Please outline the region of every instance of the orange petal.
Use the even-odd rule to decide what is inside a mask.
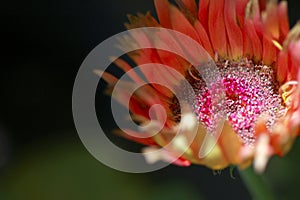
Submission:
[[[168,52],[161,50],[157,50],[157,51],[159,55],[161,60],[165,65],[173,68],[183,75],[185,74],[185,69],[188,65],[188,63],[186,62],[180,57],[176,54],[169,52]],[[175,76],[176,78],[176,75]]]
[[[167,68],[164,67],[160,64],[156,63],[152,63],[151,66],[143,68],[141,70],[149,82],[149,83],[153,83],[153,86],[159,91],[163,94],[169,97],[174,96],[171,92],[172,88],[174,90],[176,85],[180,83],[181,78],[172,71]]]
[[[279,40],[280,33],[279,24],[279,20],[277,12],[277,2],[273,0],[268,2],[266,11],[267,12],[263,13],[262,18],[263,23],[264,35],[270,37],[269,39],[271,40],[273,39],[277,41],[278,40]]]
[[[243,54],[243,36],[241,30],[238,25],[236,20],[237,18],[235,10],[236,6],[236,2],[233,0],[225,0],[224,11],[224,19],[226,27],[228,38],[231,55],[233,59],[240,59]]]
[[[112,61],[121,69],[136,83],[141,84],[145,82],[140,78],[136,72],[131,69],[133,69],[127,62],[120,58],[114,59],[116,58],[111,58],[115,61]],[[126,73],[129,71],[130,71],[130,73]]]
[[[154,2],[156,10],[160,23],[163,27],[171,29],[169,28],[173,27],[171,26],[170,13],[169,8],[169,4],[168,0],[154,0]]]
[[[252,47],[252,41],[249,36],[247,31],[246,28],[244,28],[242,29],[243,35],[243,50],[244,56],[250,59],[252,59],[254,55],[254,53]]]
[[[222,57],[226,57],[228,55],[227,50],[227,46],[228,46],[225,26],[224,19],[224,0],[211,0],[210,3],[209,8],[208,27],[211,40],[214,51],[218,53],[218,55]]]
[[[278,6],[277,10],[279,22],[280,30],[280,42],[282,43],[288,34],[289,32],[289,23],[287,7],[287,1],[281,1]]]
[[[247,5],[247,9],[245,14],[246,18],[247,19],[251,20],[254,26],[255,30],[256,31],[259,38],[261,39],[263,34],[262,30],[261,15],[260,9],[260,5],[258,1],[259,0],[249,0],[248,4]]]
[[[116,84],[114,83],[118,82],[118,79],[116,77],[109,73],[105,72],[104,72],[101,70],[94,70],[95,75],[96,74],[105,80],[105,81],[111,85]]]
[[[266,116],[260,116],[257,121],[255,125],[254,130],[255,137],[257,137],[262,134],[269,134],[269,131],[267,127],[266,128],[266,123],[267,121]]]
[[[300,58],[299,54],[300,50],[300,40],[293,42],[289,45],[289,51],[291,55],[292,60],[295,62],[295,65],[300,65]]]
[[[201,23],[197,20],[194,23],[195,30],[196,30],[198,34],[200,39],[203,46],[208,52],[210,55],[210,56],[214,57],[214,53],[212,48],[211,43],[209,39],[209,35],[208,37],[207,33]]]
[[[284,153],[288,152],[291,146],[290,140],[292,139],[289,135],[288,129],[287,129],[285,125],[280,122],[278,122],[274,127],[272,132],[271,139],[271,144],[274,150],[274,154],[275,153],[278,155],[283,156]]]
[[[145,68],[141,68],[142,73],[144,74],[148,82],[167,81],[175,83],[173,75],[169,73],[165,73],[168,71],[164,68],[157,67],[149,68],[151,67],[147,67]],[[145,49],[138,51],[138,52],[137,56],[133,57],[132,57],[138,66],[140,65],[152,63],[161,63],[159,56],[156,50],[154,49]],[[152,86],[158,91],[162,94],[168,97],[170,97],[173,95],[170,90],[169,90],[162,86],[157,84],[153,84]]]
[[[245,19],[245,28],[249,37],[250,41],[252,41],[252,46],[254,57],[254,59],[256,62],[261,61],[262,53],[262,45],[258,35],[257,34],[255,30],[255,29],[254,25],[252,21],[248,19]]]
[[[300,60],[299,56],[300,46],[300,40],[299,40],[295,42],[292,42],[289,46],[290,61],[291,60],[289,67],[289,80],[297,80],[298,71],[300,70]]]
[[[264,64],[269,65],[269,66],[276,62],[277,55],[278,51],[278,49],[271,40],[270,40],[265,36],[263,36],[263,59],[262,59]]]
[[[193,39],[199,43],[200,43],[200,40],[197,33],[194,28],[186,18],[183,14],[183,13],[178,10],[175,6],[171,5],[170,6],[170,15],[172,26],[173,29],[178,31],[189,36]]]
[[[287,77],[288,65],[288,55],[286,50],[282,50],[284,51],[279,52],[278,58],[277,73],[277,78],[280,84],[284,83]]]
[[[159,161],[170,162],[173,164],[183,167],[191,166],[190,165],[191,163],[187,160],[183,158],[179,157],[179,158],[171,152],[165,149],[161,149],[157,147],[144,147],[142,151],[144,155],[146,160],[149,164],[153,164]]]
[[[184,50],[183,52],[182,47],[179,40],[174,37],[170,34],[165,34],[166,32],[162,31],[164,32],[157,32],[154,41],[154,46],[157,47],[157,51],[161,61],[168,66],[173,68],[179,72],[179,73],[184,74],[186,71],[189,65],[184,59],[179,56],[180,55],[184,55]],[[169,49],[176,53],[176,54],[162,50],[158,50],[159,49]]]
[[[172,23],[173,29],[174,29],[188,36],[193,40],[186,39],[182,39],[178,41],[178,42],[184,51],[183,52],[184,58],[188,58],[190,63],[195,66],[198,66],[199,64],[211,59],[208,52],[203,48],[202,47],[200,38],[196,30],[195,29],[185,17],[175,6],[171,5],[170,6]]]

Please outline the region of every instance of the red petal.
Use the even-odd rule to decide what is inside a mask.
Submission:
[[[209,18],[208,24],[209,32],[212,44],[214,51],[218,53],[222,58],[222,56],[224,57],[228,55],[227,50],[227,39],[225,26],[224,21],[224,0],[211,0],[210,2],[209,11],[209,15],[208,20]]]
[[[259,0],[259,4],[260,12],[264,11],[266,9],[267,1],[268,0]],[[272,0],[268,2],[274,1],[275,0]]]
[[[181,0],[185,6],[192,14],[196,16],[197,10],[197,6],[195,0]]]
[[[238,0],[240,1],[236,1],[236,13],[238,21],[239,24],[242,29],[244,26],[244,22],[245,14],[246,6],[248,2],[248,0]]]
[[[155,141],[151,137],[149,138],[140,138],[134,137],[131,135],[136,135],[140,134],[142,135],[143,133],[136,132],[132,130],[127,129],[123,130],[127,132],[131,134],[130,135],[120,130],[116,130],[114,131],[116,134],[121,136],[127,139],[131,140],[135,142],[149,146],[150,145],[157,145]]]
[[[210,1],[208,0],[200,0],[199,3],[198,19],[199,19],[204,28],[205,28],[205,29],[207,33],[209,29],[208,28],[208,19],[209,5]]]
[[[133,96],[132,99],[131,97],[129,103],[129,107],[128,109],[133,113],[136,115],[142,116],[146,118],[147,119],[149,119],[149,107],[146,107],[146,105],[142,103],[137,99],[136,100]]]
[[[179,158],[175,161],[171,164],[174,164],[178,166],[185,167],[187,167],[191,165],[191,162],[181,157]]]
[[[236,18],[235,7],[236,9],[236,2],[233,0],[225,0],[224,16],[227,34],[228,36],[229,44],[231,52],[231,55],[233,59],[237,59],[241,57],[243,54],[243,36],[241,31],[237,23]]]
[[[160,23],[163,27],[167,28],[171,28],[170,13],[169,8],[169,4],[168,0],[154,0],[154,2],[158,16]]]

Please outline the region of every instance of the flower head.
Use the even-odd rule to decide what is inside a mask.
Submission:
[[[248,0],[200,0],[199,5],[193,0],[177,0],[177,6],[170,3],[166,0],[154,0],[159,22],[149,14],[135,16],[129,15],[129,23],[125,24],[128,29],[143,27],[162,27],[180,32],[190,37],[203,47],[214,60],[214,64],[218,70],[224,93],[222,111],[215,105],[213,99],[218,83],[209,88],[198,68],[206,66],[194,66],[182,57],[173,53],[157,49],[141,49],[127,54],[138,65],[149,63],[158,64],[141,72],[148,79],[155,77],[176,85],[178,95],[184,99],[185,105],[181,104],[177,96],[161,85],[155,84],[150,84],[138,89],[130,98],[130,102],[128,106],[134,120],[147,126],[139,132],[128,130],[131,134],[121,133],[125,137],[148,146],[143,151],[148,162],[152,163],[158,160],[171,161],[175,156],[179,158],[172,163],[186,167],[192,163],[204,165],[213,169],[222,169],[231,164],[246,168],[253,160],[255,169],[259,172],[263,171],[269,158],[273,155],[281,156],[288,152],[294,140],[299,133],[300,117],[300,55],[300,24],[296,24],[293,29],[289,30],[287,11],[287,2]],[[140,76],[135,73],[131,73],[132,82],[124,82],[121,89],[117,90],[114,97],[121,103],[128,94],[128,89],[138,83],[143,82]],[[173,141],[173,148],[167,149],[158,155],[147,156],[147,152],[166,146],[174,137],[180,128],[182,134]],[[191,89],[186,87],[173,73],[160,69],[159,64],[167,65],[181,74],[188,82]],[[225,115],[225,123],[218,138],[213,132],[218,126],[214,123],[220,115],[220,110]],[[161,39],[171,46],[179,45],[188,51],[189,47],[185,42],[170,40],[172,36],[160,35]],[[156,117],[155,123],[150,123],[150,109],[153,104],[159,105],[166,111],[167,117],[154,109]],[[130,65],[119,57],[114,63],[126,73],[131,69]],[[113,87],[119,80],[105,71],[103,78]],[[188,139],[191,132],[197,132],[189,144]],[[176,153],[178,149],[184,149],[184,153],[180,157]],[[217,144],[211,148],[207,148],[207,144],[213,141]],[[202,157],[199,152],[203,150],[210,150]],[[207,70],[208,76],[214,76],[213,72]],[[149,133],[150,137],[138,137]],[[147,37],[136,41],[148,40]],[[150,134],[159,131],[154,136]]]

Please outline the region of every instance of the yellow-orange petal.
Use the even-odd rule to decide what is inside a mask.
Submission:
[[[219,145],[215,145],[211,150],[206,157],[201,160],[201,163],[202,161],[204,165],[210,168],[215,170],[219,170],[224,168],[228,166],[230,164],[226,158],[225,157],[222,149]],[[213,143],[215,142],[215,138],[213,137],[209,137],[211,141],[211,143]],[[205,142],[209,143],[209,141],[207,141]]]
[[[232,128],[230,124],[227,121],[224,125],[222,132],[219,139],[218,138],[218,143],[220,146],[222,150],[224,157],[232,164],[239,164],[241,161],[239,157],[237,152],[239,152],[242,146],[242,143],[240,139]]]

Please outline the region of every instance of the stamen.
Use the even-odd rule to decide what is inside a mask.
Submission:
[[[298,81],[289,81],[287,82],[281,86],[279,90],[279,94],[281,94],[281,96],[284,102],[288,107],[291,100],[292,95],[295,91],[296,90],[298,85]]]
[[[281,51],[283,48],[281,44],[277,41],[276,40],[272,40],[273,44]]]
[[[245,59],[238,62],[236,61],[220,61],[216,63],[222,78],[222,82],[226,92],[225,103],[225,112],[228,120],[231,124],[233,128],[245,144],[251,144],[255,142],[254,133],[254,125],[257,119],[261,115],[265,115],[269,116],[266,126],[271,129],[276,120],[284,114],[285,110],[281,96],[278,92],[279,90],[279,86],[276,80],[275,74],[272,67],[261,65],[255,65],[250,61]],[[183,87],[179,88],[179,92],[186,101],[193,106],[194,112],[200,122],[206,126],[209,131],[214,130],[215,122],[218,118],[218,108],[212,104],[212,100],[211,96],[212,92],[206,85],[199,72],[191,67],[188,71],[186,78],[192,86],[194,91],[190,91]],[[290,85],[294,85],[296,83],[292,82],[285,87],[281,87],[282,94],[284,101],[289,97],[291,91],[289,88]],[[175,98],[170,108],[176,108],[172,113],[180,120],[178,114],[179,105]],[[193,97],[192,92],[196,93],[196,99],[191,98]]]
[[[192,66],[191,65],[188,69],[188,72],[190,76],[196,80],[200,80],[200,78],[196,77],[197,76],[193,74]]]

